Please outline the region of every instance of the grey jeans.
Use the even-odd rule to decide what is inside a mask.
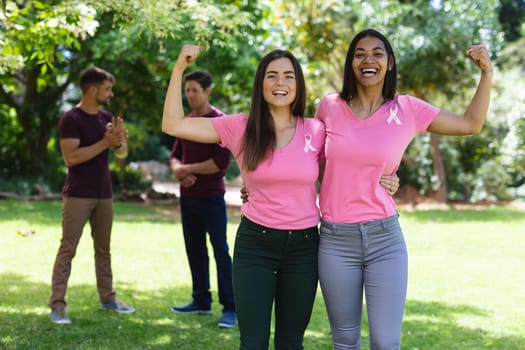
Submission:
[[[379,220],[357,224],[339,224],[322,221],[320,231],[319,264],[319,278],[330,322],[334,349],[360,349],[361,343],[360,336],[362,319],[363,289],[365,293],[370,337],[370,349],[375,350],[390,350],[399,349],[403,314],[406,296],[408,260],[405,242],[397,215]]]

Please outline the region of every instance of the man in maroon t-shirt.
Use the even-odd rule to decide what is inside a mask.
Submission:
[[[67,316],[65,296],[72,263],[85,224],[89,220],[94,241],[96,278],[101,308],[122,313],[131,313],[135,311],[132,307],[123,303],[116,299],[116,293],[113,289],[110,250],[110,240],[113,217],[111,177],[108,158],[110,149],[114,150],[116,157],[123,159],[127,156],[127,134],[121,117],[115,118],[110,112],[100,109],[101,106],[107,106],[113,96],[112,87],[115,80],[113,75],[97,67],[89,67],[82,72],[80,78],[80,87],[82,91],[82,99],[74,108],[64,113],[59,122],[60,144],[64,160],[69,168],[63,190],[62,237],[53,268],[51,292],[49,305],[52,310],[49,316],[52,322],[59,324],[71,324],[71,319]]]
[[[210,314],[212,299],[210,291],[209,260],[206,239],[208,234],[213,248],[217,271],[219,302],[224,306],[218,323],[218,327],[233,328],[237,323],[232,284],[232,260],[230,256],[226,235],[227,220],[224,196],[225,191],[224,176],[231,158],[230,151],[216,144],[204,144],[176,138],[170,160],[170,166],[175,176],[180,183],[180,209],[186,250],[192,277],[192,301],[186,305],[172,306],[172,311],[181,314]],[[211,91],[211,75],[205,71],[195,71],[184,75],[185,94],[191,109],[190,117],[204,117],[211,118],[223,115],[221,111],[211,106],[208,99]]]

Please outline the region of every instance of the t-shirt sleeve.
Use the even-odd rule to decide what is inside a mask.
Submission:
[[[181,139],[175,138],[170,157],[170,159],[175,159],[173,158],[180,160],[182,159],[182,142],[179,140]]]
[[[230,162],[231,158],[231,153],[228,149],[223,147],[218,144],[216,144],[214,148],[214,156],[212,157],[213,161],[217,166],[219,169],[223,170],[227,168]]]
[[[59,125],[59,135],[60,139],[66,139],[70,138],[75,139],[80,139],[81,137],[77,122],[73,114],[66,113],[60,118]]]
[[[220,139],[219,145],[228,149],[235,153],[240,152],[240,143],[244,134],[248,117],[243,114],[236,114],[234,115],[230,115],[213,118],[212,117],[211,121]]]
[[[317,109],[315,114],[315,118],[323,122],[324,122],[325,118],[325,113],[326,97],[324,98],[322,98],[320,103]]]
[[[413,115],[415,119],[414,121],[415,123],[417,133],[422,133],[426,132],[431,123],[432,123],[440,111],[440,108],[436,107],[425,101],[413,96],[406,96],[411,107],[412,111],[411,115]]]

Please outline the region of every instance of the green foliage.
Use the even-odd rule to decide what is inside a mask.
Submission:
[[[149,180],[145,179],[140,169],[135,169],[127,165],[120,169],[112,171],[113,186],[115,193],[121,192],[142,193],[151,188],[152,182]]]
[[[2,141],[0,152],[6,165],[2,169],[4,176],[19,176],[26,173],[43,173],[47,163],[57,157],[47,151],[50,138],[55,137],[58,118],[63,111],[78,101],[80,94],[77,87],[71,83],[77,81],[80,70],[89,65],[96,64],[112,72],[117,77],[118,83],[115,88],[116,97],[111,109],[115,114],[123,113],[127,122],[136,124],[145,137],[159,132],[159,117],[162,113],[163,95],[170,72],[170,62],[174,61],[183,42],[190,40],[206,46],[213,45],[235,51],[236,34],[249,38],[251,18],[239,9],[237,0],[227,4],[216,4],[211,1],[200,2],[146,1],[113,1],[109,3],[97,1],[56,0],[45,2],[33,0],[25,2],[7,1],[0,14],[2,25],[0,29],[0,102],[2,118],[6,117],[14,123],[2,123],[0,134],[11,135]],[[136,144],[130,139],[130,149],[141,149],[141,144]]]
[[[78,2],[44,1],[30,1],[23,3],[12,1],[6,1],[6,6],[1,16],[2,22],[2,38],[0,50],[7,61],[0,65],[0,73],[4,74],[28,67],[40,67],[41,72],[44,76],[49,70],[55,68],[57,64],[63,62],[67,59],[62,50],[77,49],[81,46],[80,41],[88,36],[93,35],[98,25],[95,19],[96,14],[93,9]],[[42,80],[43,86],[50,81]],[[17,62],[10,66],[9,62]]]
[[[401,30],[390,24],[389,36],[396,52],[398,64],[399,83],[402,91],[410,93],[427,100],[435,100],[440,94],[449,99],[461,97],[466,100],[470,100],[472,93],[472,88],[477,80],[479,69],[466,58],[464,53],[471,45],[481,43],[487,44],[489,48],[494,55],[501,49],[502,35],[499,31],[496,11],[498,3],[494,0],[474,3],[470,1],[443,1],[439,9],[428,5],[428,1],[418,0],[411,6],[406,5],[405,10],[396,20]]]
[[[509,200],[510,196],[508,191],[508,187],[510,184],[512,179],[503,166],[494,160],[491,160],[483,163],[476,172],[475,177],[475,185],[472,200],[477,201],[482,200],[486,201]]]
[[[498,17],[505,35],[505,41],[511,42],[516,40],[524,36],[523,28],[524,29],[523,25],[525,18],[525,0],[500,0],[501,5],[499,10]]]
[[[49,141],[60,111],[62,96],[69,83],[68,71],[64,68],[69,59],[68,52],[79,48],[81,40],[95,31],[97,25],[92,11],[84,5],[76,3],[72,4],[55,1],[49,2],[34,1],[22,2],[7,1],[1,15],[2,25],[0,29],[0,50],[10,63],[14,61],[23,63],[17,66],[0,61],[0,103],[9,107],[8,116],[15,122],[4,127],[17,139],[16,146],[11,148],[5,161],[13,164],[6,169],[7,176],[16,176],[27,173],[44,173],[47,163],[52,160],[47,151]]]
[[[513,162],[514,170],[519,174],[521,182],[525,182],[525,120],[522,116],[522,118],[515,120],[514,125],[516,132],[516,141],[515,158]]]
[[[449,194],[453,199],[466,199],[472,194],[476,170],[486,161],[493,159],[500,161],[512,176],[512,186],[518,186],[525,181],[523,147],[525,135],[516,119],[523,115],[519,84],[523,71],[523,41],[516,40],[508,46],[503,39],[513,38],[523,26],[523,0],[483,1],[440,1],[438,8],[426,0],[318,1],[311,0],[267,1],[226,0],[184,1],[115,0],[110,2],[94,0],[40,0],[18,1],[8,0],[0,12],[0,176],[9,182],[32,173],[53,184],[63,179],[64,167],[58,147],[57,118],[80,98],[77,82],[80,70],[93,63],[116,75],[115,96],[109,109],[116,114],[122,113],[129,130],[130,161],[150,159],[165,160],[171,146],[165,135],[160,135],[160,122],[165,91],[173,64],[183,43],[198,43],[205,49],[191,69],[208,69],[213,76],[212,103],[227,113],[248,112],[254,73],[260,57],[273,48],[289,48],[300,59],[306,75],[308,91],[307,116],[313,115],[320,97],[341,88],[343,66],[347,48],[352,36],[361,29],[372,27],[384,32],[392,42],[397,56],[401,92],[412,93],[446,109],[461,112],[470,97],[478,72],[462,54],[469,45],[479,42],[487,43],[505,77],[495,85],[492,112],[482,134],[472,138],[442,138],[441,150],[445,161]],[[423,138],[413,142],[401,170],[401,184],[414,184],[425,194],[439,183],[433,173],[428,140]],[[238,169],[232,167],[227,176],[233,176]]]
[[[424,195],[426,195],[429,189],[435,188],[437,181],[433,174],[432,160],[430,156],[430,134],[426,134],[418,136],[414,139],[404,155],[403,162],[397,172],[401,185],[410,185],[415,187]]]
[[[134,161],[145,160],[157,160],[167,164],[170,156],[171,149],[169,149],[162,144],[159,134],[147,135],[149,134],[137,134],[137,138],[134,138],[133,146],[133,150],[130,155],[127,159],[128,162]]]
[[[116,0],[109,2],[94,1],[87,1],[100,12],[104,13],[108,12],[114,14],[114,24],[125,30],[130,27],[138,28],[137,36],[157,40],[161,45],[170,38],[179,41],[183,38],[191,38],[196,43],[204,46],[215,45],[230,47],[230,40],[240,36],[244,26],[250,23],[250,14],[240,10],[237,5],[238,1],[232,1],[220,2],[207,0],[201,1],[179,1],[163,0],[154,2],[146,0]]]
[[[226,171],[225,177],[227,181],[233,180],[239,176],[240,176],[240,171],[237,162],[234,160],[232,160],[229,165]]]

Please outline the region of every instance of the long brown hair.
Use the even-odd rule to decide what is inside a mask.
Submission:
[[[265,73],[269,63],[277,59],[284,58],[290,59],[294,68],[296,83],[296,97],[291,106],[292,115],[299,118],[303,118],[306,102],[306,90],[304,77],[301,66],[295,56],[290,51],[277,49],[272,51],[262,58],[256,73],[253,86],[250,112],[246,129],[243,138],[243,156],[244,168],[249,171],[255,170],[260,163],[270,154],[275,150],[276,142],[276,136],[274,123],[268,105],[263,96],[263,82]]]

